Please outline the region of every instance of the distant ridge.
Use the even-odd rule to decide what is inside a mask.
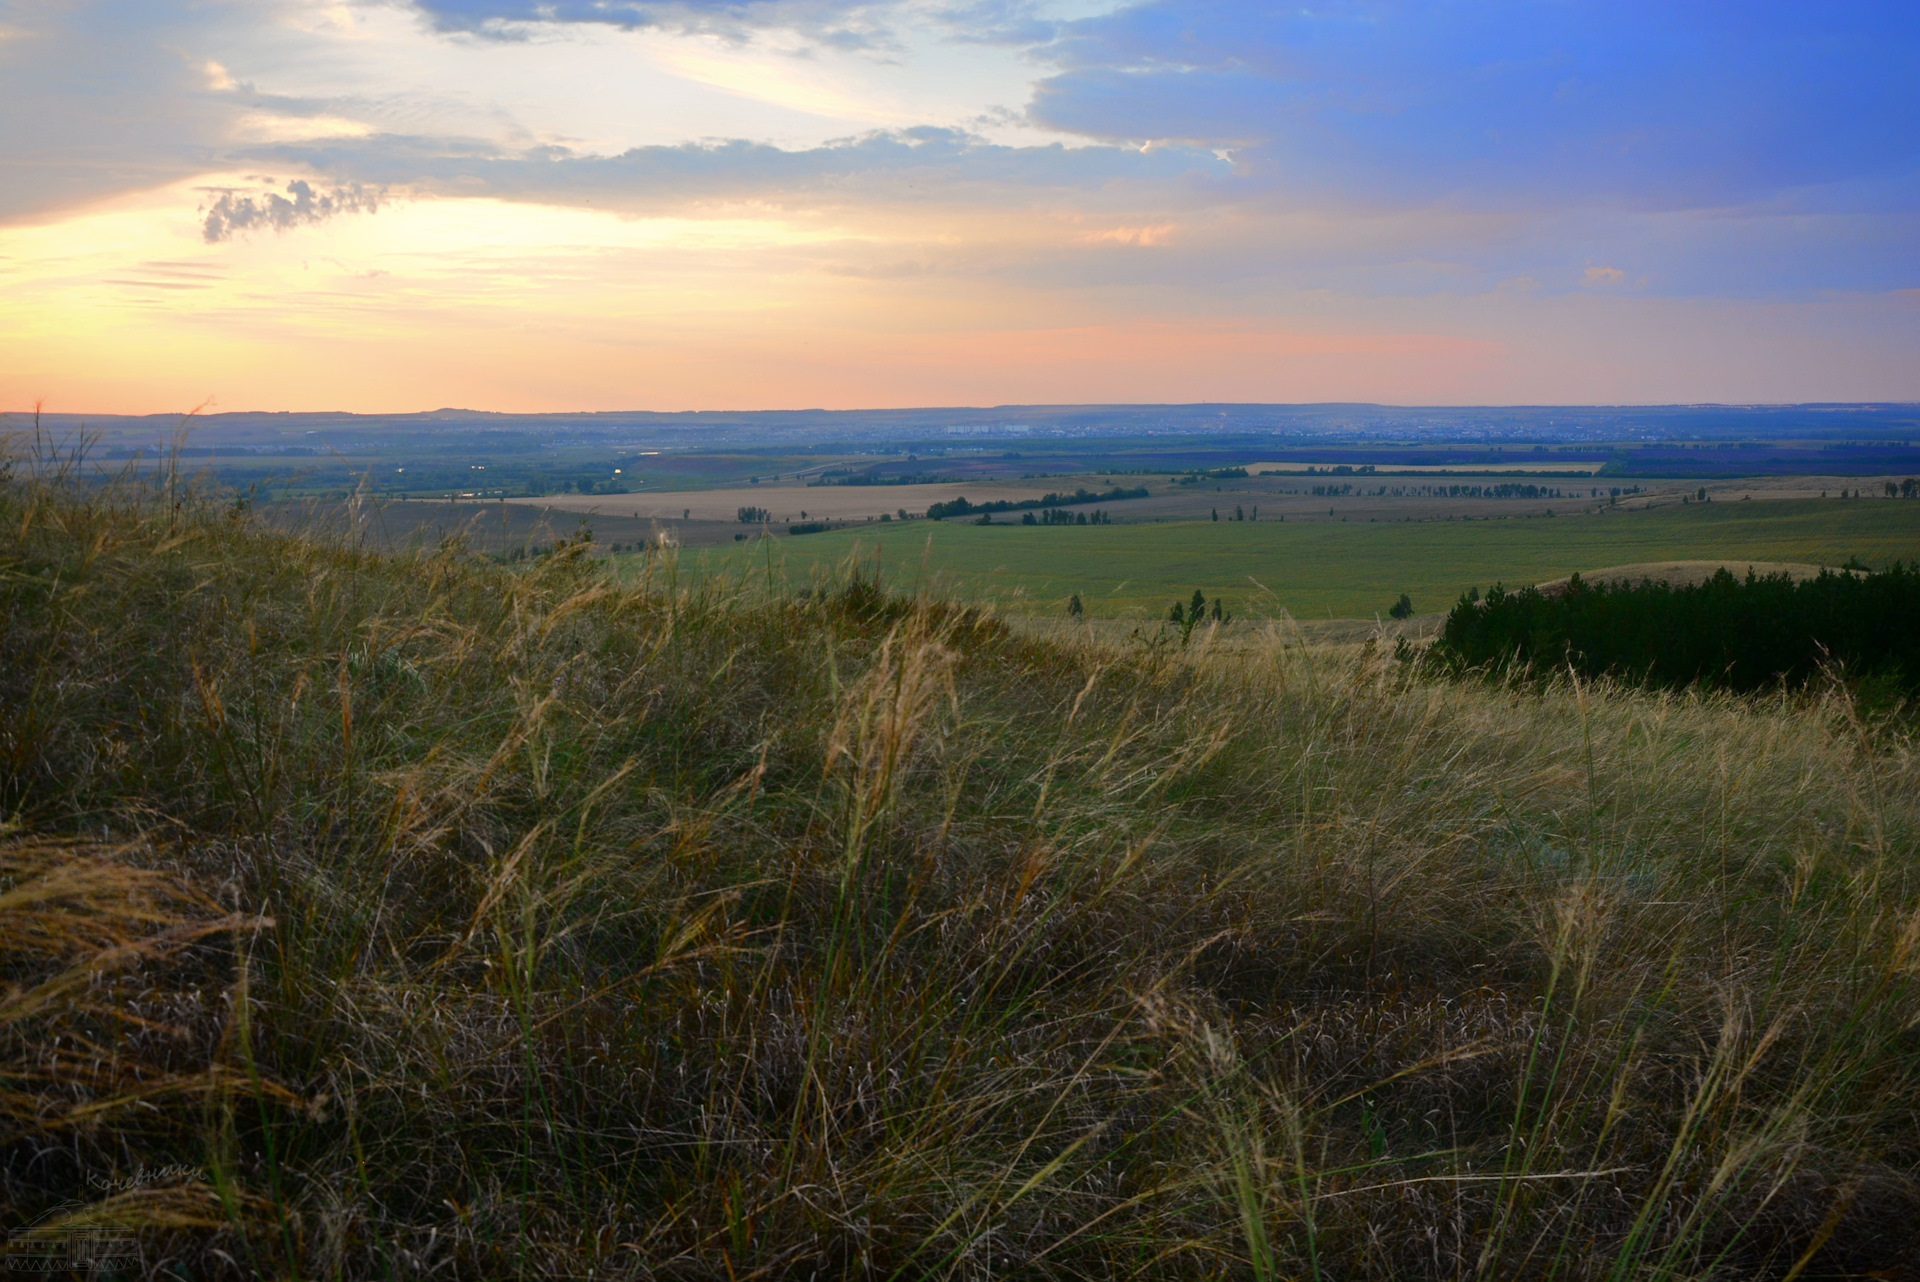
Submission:
[[[1738,441],[1845,442],[1897,446],[1920,442],[1920,404],[1885,403],[1730,406],[1726,405],[1431,407],[1346,403],[1279,404],[1221,402],[1184,404],[1086,404],[831,410],[568,411],[526,414],[453,407],[394,414],[361,414],[339,411],[241,411],[186,415],[41,414],[41,426],[60,435],[85,428],[110,444],[145,444],[167,440],[189,420],[196,445],[249,447],[297,444],[306,435],[325,432],[336,446],[402,432],[476,431],[519,434],[532,441],[711,449],[822,443],[988,445],[1016,448],[1022,440],[1180,435],[1232,439],[1297,438],[1306,442],[1467,442],[1512,448],[1597,442]],[[33,420],[33,411],[13,411],[0,420],[0,428],[22,429]]]

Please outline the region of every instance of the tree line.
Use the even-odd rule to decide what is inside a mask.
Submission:
[[[1920,564],[1894,563],[1878,573],[1829,572],[1797,582],[1787,573],[1739,578],[1722,568],[1703,584],[1675,586],[1662,582],[1592,583],[1574,575],[1563,592],[1550,594],[1532,586],[1511,592],[1498,584],[1480,600],[1477,590],[1464,595],[1452,610],[1429,658],[1455,670],[1478,668],[1499,671],[1522,665],[1617,677],[1656,687],[1674,688],[1696,683],[1737,691],[1754,691],[1783,683],[1797,687],[1836,665],[1848,676],[1884,679],[1905,692],[1920,692]]]
[[[1104,493],[1096,493],[1080,488],[1070,494],[1049,493],[1041,498],[1033,500],[998,500],[975,504],[962,495],[948,502],[937,502],[929,506],[927,517],[936,520],[957,516],[1014,511],[1037,510],[1118,500],[1149,497],[1149,491],[1144,487],[1125,489],[1117,487]]]
[[[1480,498],[1508,499],[1578,498],[1577,487],[1552,487],[1520,482],[1490,484],[1468,484],[1362,487],[1357,490],[1352,483],[1329,483],[1311,486],[1311,494],[1320,497],[1335,497],[1355,495],[1385,497]],[[1623,495],[1639,493],[1640,487],[1611,487],[1610,496],[1616,500]],[[1602,488],[1589,486],[1589,498],[1598,498],[1608,494]]]
[[[1084,511],[1076,513],[1062,508],[1047,508],[1037,514],[1032,511],[1024,512],[1020,522],[1024,525],[1057,526],[1066,525],[1111,525],[1110,515],[1101,509],[1096,509],[1090,514]]]
[[[921,472],[892,474],[844,469],[832,469],[820,474],[818,479],[806,483],[808,487],[848,486],[852,487],[875,486],[939,484],[951,484],[965,479],[956,475]]]

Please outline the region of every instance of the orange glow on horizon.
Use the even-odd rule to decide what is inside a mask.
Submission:
[[[1752,398],[1773,367],[1804,366],[1808,324],[1832,328],[1834,391],[1871,397],[1885,356],[1850,340],[1851,315],[1904,302],[1755,307],[1508,290],[1370,301],[1311,293],[1198,300],[1155,282],[1177,245],[1214,253],[1247,230],[1233,221],[1111,223],[1065,214],[1008,219],[983,210],[727,208],[651,217],[487,199],[397,199],[375,212],[206,244],[194,208],[226,176],[112,201],[49,223],[0,228],[0,405],[88,413],[176,412],[210,400],[214,409],[405,412],[451,406],[508,411],[860,408],[993,404],[1364,401],[1409,404]],[[1721,393],[1697,372],[1726,358],[1728,327],[1748,344]],[[1635,369],[1636,393],[1619,394],[1623,367]]]

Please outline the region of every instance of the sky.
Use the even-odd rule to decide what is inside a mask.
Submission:
[[[1296,5],[1187,0],[0,0],[0,408],[115,413],[215,410],[655,410],[1210,401],[1490,404],[1920,400],[1920,5],[1627,0],[1344,0]]]

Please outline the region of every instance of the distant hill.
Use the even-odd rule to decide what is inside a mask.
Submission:
[[[340,448],[370,439],[386,444],[411,436],[483,432],[495,444],[510,435],[614,445],[643,442],[667,449],[807,443],[1011,443],[1026,439],[1205,436],[1223,440],[1295,436],[1311,442],[1524,444],[1700,441],[1748,451],[1729,460],[1769,468],[1776,457],[1797,467],[1806,461],[1759,442],[1815,442],[1883,447],[1920,443],[1920,405],[1897,403],[1774,405],[1421,407],[1368,404],[1201,403],[1182,405],[1098,404],[828,410],[582,411],[522,414],[447,407],[423,412],[362,414],[332,411],[207,413],[193,416],[193,443],[201,448],[298,444],[315,435]],[[40,425],[58,435],[87,428],[106,446],[168,442],[184,420],[181,414],[116,415],[60,412],[40,415]],[[1722,466],[1720,450],[1678,458],[1656,451],[1637,461]],[[32,425],[31,410],[15,410],[8,417],[16,430]],[[1764,460],[1749,456],[1764,447]]]

